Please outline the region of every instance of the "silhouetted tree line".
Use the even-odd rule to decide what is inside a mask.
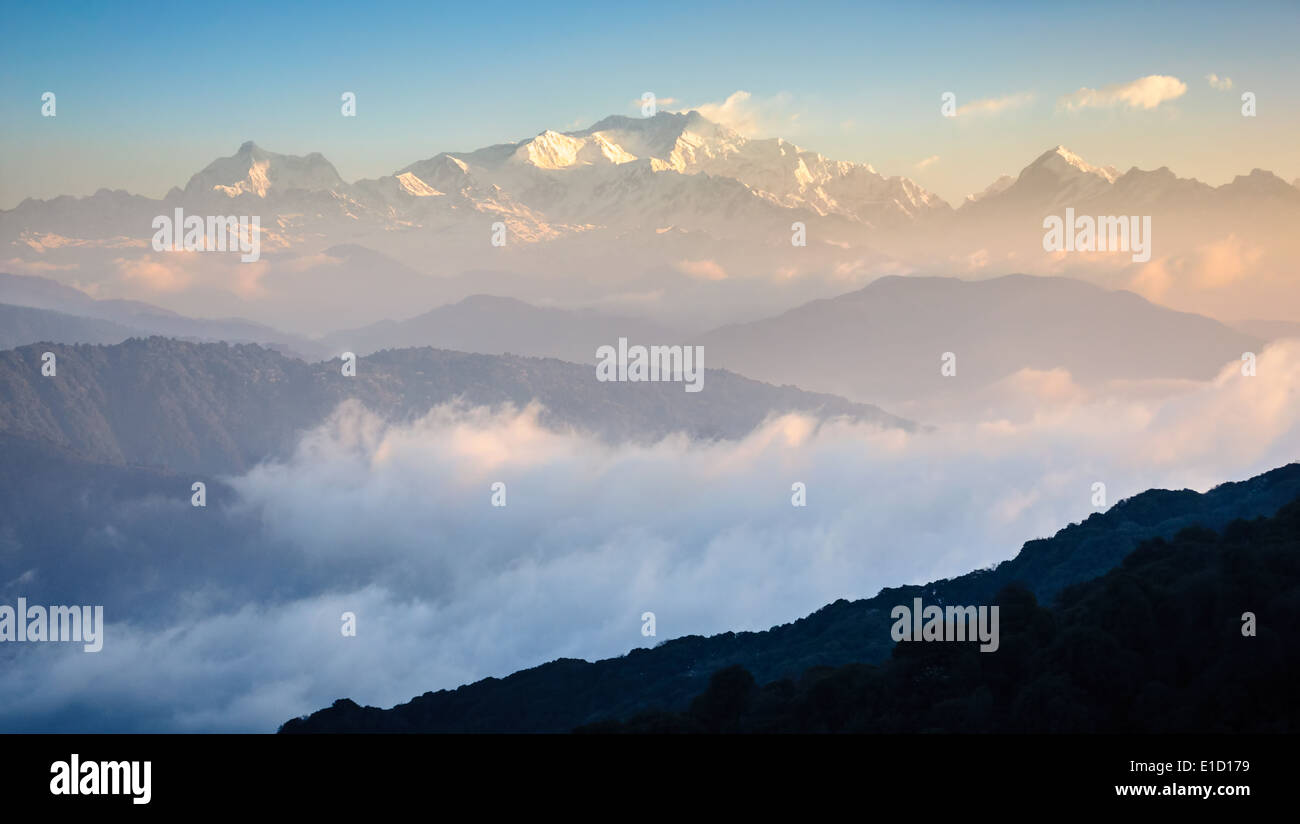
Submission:
[[[809,668],[799,679],[782,679],[760,686],[746,668],[734,665],[717,671],[685,712],[653,712],[578,727],[579,732],[697,733],[1102,732],[1300,732],[1300,706],[1294,691],[1300,680],[1300,646],[1292,635],[1300,626],[1300,503],[1298,499],[1270,518],[1232,521],[1221,533],[1202,527],[1185,527],[1170,540],[1146,540],[1117,567],[1101,577],[1065,588],[1053,608],[1042,607],[1028,589],[1014,583],[999,592],[1001,648],[981,654],[976,643],[900,642],[884,664]],[[1254,636],[1244,634],[1246,612],[1255,614]]]
[[[886,665],[893,653],[891,608],[920,597],[927,603],[974,605],[995,603],[1008,586],[1024,587],[1043,603],[1055,604],[1068,586],[1097,578],[1114,569],[1144,541],[1157,537],[1171,538],[1190,526],[1223,531],[1235,520],[1272,516],[1300,495],[1300,463],[1293,463],[1247,480],[1222,484],[1207,492],[1148,490],[1058,531],[1053,537],[1027,541],[1016,556],[994,567],[927,584],[887,588],[870,598],[832,603],[803,618],[761,632],[728,632],[708,637],[684,636],[597,662],[562,658],[500,678],[488,678],[450,690],[431,691],[391,708],[363,707],[346,697],[306,717],[292,719],[280,728],[286,733],[564,732],[605,719],[630,719],[646,712],[684,713],[709,685],[712,674],[736,665],[746,669],[758,683],[800,684],[800,673],[826,674],[856,664]],[[1008,655],[1004,649],[983,657]]]

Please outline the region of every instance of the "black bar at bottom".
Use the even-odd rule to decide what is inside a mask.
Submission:
[[[1040,812],[1098,808],[1180,812],[1193,805],[1225,815],[1256,803],[1291,805],[1296,799],[1295,759],[1290,736],[890,736],[622,737],[582,736],[45,736],[13,735],[0,737],[0,795],[6,804],[79,814],[151,814],[159,811],[254,812],[269,810],[336,813],[347,806],[399,814],[394,804],[406,802],[437,816],[470,803],[470,814],[490,814],[509,808],[545,812],[572,804],[598,815],[662,807],[668,815],[699,807],[772,809],[772,805],[789,805],[813,815],[829,801],[850,802],[863,814],[874,814],[885,799],[913,805],[917,813],[1014,810],[1019,803],[1049,804]],[[141,762],[149,761],[149,802],[136,805],[129,790],[118,795],[53,794],[51,784],[75,753],[80,771],[104,772],[102,762]],[[1209,786],[1211,795],[1204,799],[1188,788]]]

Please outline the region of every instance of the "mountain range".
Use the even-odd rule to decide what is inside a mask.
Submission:
[[[150,294],[189,314],[225,312],[303,333],[364,326],[392,316],[413,303],[430,306],[493,290],[453,283],[473,272],[507,273],[519,289],[498,294],[569,308],[598,303],[618,311],[704,327],[747,319],[859,286],[883,274],[906,272],[1071,274],[1109,286],[1131,286],[1149,297],[1212,315],[1229,309],[1238,317],[1300,318],[1300,306],[1272,280],[1298,256],[1288,228],[1300,213],[1300,188],[1258,168],[1216,188],[1161,168],[1151,171],[1094,166],[1061,145],[1047,150],[1015,175],[1003,175],[955,209],[907,177],[882,175],[869,164],[832,160],[778,138],[749,139],[698,114],[661,112],[649,118],[610,117],[579,131],[544,131],[532,138],[466,152],[441,152],[379,178],[346,183],[325,156],[272,153],[249,140],[158,200],[106,189],[84,198],[29,199],[0,214],[0,242],[12,253],[13,268],[99,286],[107,296]],[[1043,219],[1068,207],[1090,215],[1152,215],[1156,270],[1143,271],[1120,252],[1064,258],[1042,250]],[[191,215],[260,215],[264,264],[242,269],[220,255],[181,256],[151,251],[152,220],[179,207]],[[1218,289],[1229,276],[1200,268],[1218,265],[1214,244],[1227,244],[1252,265],[1219,300],[1196,303],[1193,287]],[[372,258],[348,264],[351,249]],[[798,223],[807,245],[797,245]]]
[[[62,343],[118,343],[129,337],[165,336],[199,341],[254,342],[306,356],[329,356],[319,344],[265,325],[237,318],[211,319],[189,317],[146,302],[116,299],[97,299],[80,290],[45,277],[16,275],[0,272],[0,309],[6,321],[0,328],[0,348],[11,348],[39,341],[56,341]]]
[[[970,398],[972,392],[1010,378],[1023,370],[1066,370],[1072,383],[1096,389],[1107,383],[1148,379],[1209,380],[1245,352],[1258,352],[1264,341],[1206,317],[1169,310],[1123,289],[1112,291],[1069,278],[1010,275],[981,281],[933,277],[885,277],[851,293],[806,304],[774,317],[714,330],[697,338],[714,363],[758,379],[891,404],[933,397]],[[945,377],[941,372],[943,353],[954,354],[955,373]]]
[[[523,408],[535,401],[542,404],[541,423],[559,429],[571,428],[617,442],[650,443],[677,432],[703,439],[740,438],[770,416],[799,411],[821,419],[841,417],[908,429],[915,425],[873,406],[756,382],[722,370],[705,370],[706,392],[688,393],[676,382],[598,382],[593,367],[549,359],[477,354],[422,348],[383,351],[358,360],[355,377],[343,377],[340,359],[309,363],[253,344],[196,343],[151,336],[108,346],[44,344],[0,352],[0,433],[71,452],[93,462],[115,465],[144,465],[208,475],[244,471],[266,458],[285,455],[303,432],[323,422],[343,402],[352,398],[390,421],[411,421],[444,403]],[[57,373],[53,378],[41,375],[42,355],[46,350],[56,355]]]
[[[558,359],[591,367],[597,348],[626,337],[631,343],[656,344],[685,340],[704,347],[706,363],[757,380],[884,406],[928,417],[937,403],[969,408],[989,392],[1032,391],[1036,382],[1093,394],[1145,381],[1207,381],[1246,352],[1259,352],[1270,340],[1300,336],[1300,325],[1259,321],[1227,326],[1207,317],[1170,310],[1125,290],[1109,290],[1068,278],[1013,275],[983,280],[890,275],[852,292],[813,301],[777,315],[694,334],[641,317],[530,304],[513,298],[477,294],[410,318],[333,332],[313,341],[247,321],[191,319],[141,302],[99,300],[41,277],[0,275],[0,315],[6,319],[0,342],[13,347],[39,342],[111,343],[158,334],[194,341],[254,342],[313,363],[350,351],[365,356],[382,350],[426,347],[472,353]],[[943,354],[954,355],[955,375],[941,374]]]
[[[378,350],[424,346],[490,354],[518,354],[536,357],[552,357],[576,363],[593,363],[597,348],[623,337],[633,343],[654,344],[683,339],[682,333],[647,319],[598,313],[592,310],[575,310],[535,306],[516,299],[489,295],[475,295],[400,322],[384,321],[359,329],[336,332],[326,336],[323,342],[333,350],[368,354]]]
[[[160,204],[182,203],[197,212],[256,204],[274,213],[271,242],[296,245],[311,236],[328,236],[330,245],[355,232],[324,231],[332,218],[392,230],[420,228],[433,233],[463,216],[494,215],[507,223],[511,237],[530,243],[610,228],[644,229],[656,220],[691,215],[693,230],[791,213],[820,218],[834,217],[872,229],[1005,211],[1043,211],[1090,204],[1211,206],[1217,201],[1263,197],[1291,207],[1300,202],[1300,188],[1258,168],[1219,188],[1177,176],[1166,167],[1151,171],[1094,166],[1062,145],[1044,152],[1016,176],[1004,175],[956,208],[906,177],[881,175],[870,164],[833,160],[778,138],[747,138],[692,111],[684,114],[662,112],[648,118],[612,116],[577,132],[544,131],[533,138],[465,152],[444,152],[406,166],[390,176],[347,183],[321,153],[298,156],[271,152],[248,140],[231,156],[217,159],[158,201],[105,189],[85,198],[28,199],[0,215],[4,241],[35,232],[87,240],[122,239],[153,235],[137,223],[132,212],[152,212]]]

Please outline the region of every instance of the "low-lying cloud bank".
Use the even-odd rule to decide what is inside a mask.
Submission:
[[[0,729],[264,730],[344,696],[385,707],[430,689],[447,688],[561,657],[603,658],[684,634],[763,628],[799,617],[837,598],[866,598],[885,586],[952,576],[1011,557],[1027,539],[1044,536],[1091,513],[1094,482],[1106,483],[1107,504],[1154,486],[1204,489],[1294,460],[1300,450],[1300,342],[1291,341],[1261,352],[1253,378],[1232,363],[1211,383],[1115,397],[1084,396],[1055,372],[1021,379],[1016,390],[1037,397],[1034,413],[910,434],[844,422],[821,424],[793,415],[771,420],[741,441],[706,443],[675,436],[649,446],[612,446],[539,426],[537,407],[499,412],[445,405],[410,425],[389,424],[355,403],[344,404],[327,424],[306,435],[292,457],[229,480],[234,502],[216,502],[231,518],[254,524],[274,563],[275,587],[255,578],[246,555],[233,554],[222,578],[180,576],[167,583],[176,600],[165,621],[125,603],[109,611],[104,651],[90,655],[75,647],[7,644],[0,652]],[[655,612],[658,636],[642,636],[642,612]],[[807,506],[791,506],[792,483],[806,484]],[[356,614],[356,637],[340,634],[343,612]],[[491,505],[495,482],[505,483],[505,507]],[[81,587],[92,600],[95,581]]]

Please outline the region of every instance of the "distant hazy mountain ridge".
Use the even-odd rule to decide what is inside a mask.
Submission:
[[[359,360],[356,377],[342,377],[338,359],[310,364],[255,345],[197,344],[156,337],[108,346],[48,346],[57,358],[57,377],[43,377],[40,370],[43,345],[0,352],[0,432],[65,448],[99,462],[149,465],[214,473],[241,471],[292,446],[301,432],[322,422],[343,401],[353,397],[390,420],[411,420],[440,404],[460,400],[472,405],[523,407],[535,400],[544,406],[542,424],[579,429],[613,441],[649,442],[675,432],[706,438],[740,438],[771,415],[799,411],[821,418],[843,417],[910,429],[910,423],[871,406],[761,383],[719,370],[707,371],[707,392],[687,394],[675,382],[603,383],[596,381],[594,367],[547,359],[472,354],[425,348],[384,351]]]
[[[1075,382],[1090,386],[1107,381],[1158,378],[1208,380],[1247,351],[1257,351],[1263,342],[1206,317],[1168,310],[1129,292],[1104,290],[1081,281],[1015,275],[981,281],[965,281],[951,278],[885,277],[856,292],[809,303],[772,318],[720,328],[699,337],[714,364],[760,379],[885,403],[928,396],[957,396],[1008,377],[1021,369],[1066,369]],[[947,351],[956,356],[956,374],[947,378],[940,373],[941,357]]]
[[[1218,312],[1222,305],[1184,292],[1202,281],[1215,285],[1223,276],[1214,271],[1192,279],[1169,279],[1163,267],[1222,267],[1223,248],[1247,258],[1261,289],[1299,253],[1288,229],[1300,215],[1300,189],[1259,168],[1217,188],[1166,169],[1147,170],[1095,166],[1061,145],[1042,153],[1016,175],[1002,174],[956,209],[909,178],[881,174],[871,164],[833,160],[779,138],[749,139],[696,113],[661,113],[645,118],[613,116],[578,131],[545,130],[534,137],[466,152],[441,152],[378,178],[346,182],[319,152],[300,156],[271,152],[248,140],[157,200],[106,189],[84,198],[29,199],[0,214],[0,243],[11,251],[16,271],[78,272],[77,279],[108,284],[107,294],[136,294],[157,276],[169,304],[193,313],[199,297],[187,294],[201,283],[229,315],[248,315],[245,303],[266,312],[256,318],[308,333],[365,326],[415,305],[429,307],[485,291],[568,307],[614,301],[670,321],[689,308],[714,325],[778,305],[771,292],[790,291],[787,306],[896,271],[951,272],[981,276],[1016,271],[1084,277],[1103,283],[1141,284],[1149,296],[1194,301],[1199,312]],[[188,261],[184,278],[171,271],[180,264],[151,249],[152,219],[178,208],[190,215],[259,215],[264,273],[233,277],[210,260]],[[1042,220],[1067,208],[1086,215],[1149,215],[1153,223],[1152,272],[1128,271],[1124,256],[1060,257],[1044,251]],[[1277,303],[1250,288],[1232,293],[1235,317],[1264,317]],[[515,291],[452,283],[453,278],[484,271],[524,275]],[[380,266],[340,265],[329,250],[356,247],[378,257]],[[338,302],[363,277],[369,289]]]

